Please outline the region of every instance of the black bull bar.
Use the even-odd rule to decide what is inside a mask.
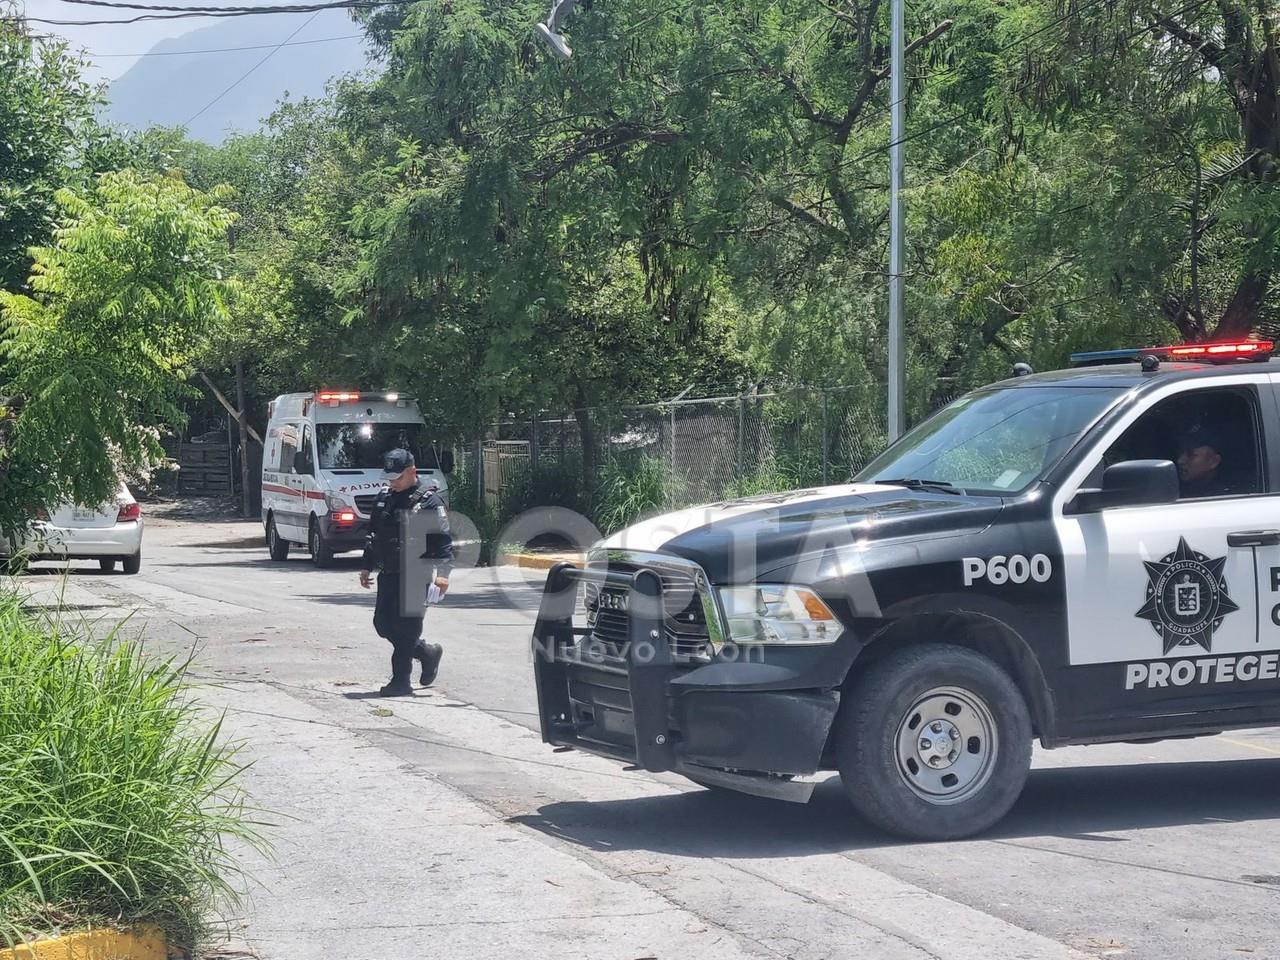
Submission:
[[[542,737],[546,743],[584,747],[575,731],[564,668],[568,652],[576,647],[576,638],[590,634],[590,629],[573,627],[578,584],[588,583],[626,588],[627,592],[628,629],[624,652],[635,734],[634,756],[622,757],[617,750],[594,750],[628,760],[647,770],[657,772],[673,770],[678,766],[667,720],[667,683],[674,673],[674,661],[664,634],[663,585],[659,574],[644,568],[631,573],[581,568],[563,562],[550,569],[534,631],[533,646],[536,685]]]
[[[617,760],[651,772],[673,771],[700,783],[788,801],[807,802],[815,783],[765,771],[788,768],[732,762],[727,757],[689,756],[688,734],[698,735],[699,726],[681,730],[672,710],[671,683],[698,667],[674,656],[665,632],[664,584],[659,574],[645,567],[632,572],[581,568],[562,562],[549,571],[532,639],[536,690],[542,740],[561,748],[573,748]],[[836,705],[835,697],[785,692],[745,702],[751,695],[729,693],[728,698],[744,701],[740,709],[756,713],[761,729],[759,741],[788,742],[791,728],[810,731],[811,768],[815,763]],[[579,584],[625,590],[627,619],[626,643],[621,651],[583,660],[580,640],[592,634],[591,628],[573,626]],[[629,713],[631,728],[584,729],[575,715],[574,686],[601,678],[614,686],[599,688],[621,713]],[[723,698],[712,701],[704,718],[725,716]]]

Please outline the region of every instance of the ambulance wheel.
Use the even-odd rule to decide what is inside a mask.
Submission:
[[[125,575],[137,575],[140,571],[142,558],[141,549],[137,553],[122,558],[122,570]]]
[[[279,536],[273,516],[269,516],[267,523],[267,531],[266,535],[268,551],[271,559],[277,561],[283,561],[288,558],[290,543]]]
[[[312,516],[309,533],[309,551],[314,565],[319,568],[326,568],[332,566],[334,555],[332,548],[325,540],[320,530],[318,522]]]
[[[984,831],[1005,816],[1020,795],[1030,768],[1033,732],[1026,704],[1014,681],[989,658],[965,648],[942,644],[915,646],[899,650],[871,666],[852,684],[837,722],[837,760],[844,791],[857,812],[877,827],[904,838],[920,840],[958,839]]]
[[[102,558],[98,560],[100,569],[103,573],[110,573],[114,571],[116,562],[115,558]]]

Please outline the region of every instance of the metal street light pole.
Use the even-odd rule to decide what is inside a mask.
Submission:
[[[890,236],[887,402],[887,421],[889,441],[897,440],[905,430],[905,370],[904,315],[904,214],[902,198],[904,163],[904,73],[905,47],[904,0],[891,0],[891,53]]]

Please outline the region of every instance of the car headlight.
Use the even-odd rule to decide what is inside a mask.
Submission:
[[[354,504],[349,501],[344,497],[335,493],[326,493],[324,498],[327,507],[330,512],[336,513],[345,510],[350,510],[354,509]]]
[[[728,627],[727,642],[742,644],[777,644],[809,645],[834,643],[841,631],[841,625],[830,609],[813,591],[806,588],[782,585],[756,584],[748,586],[720,588],[719,592]]]

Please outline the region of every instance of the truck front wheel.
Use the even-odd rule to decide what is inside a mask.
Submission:
[[[901,837],[922,840],[956,839],[982,832],[1003,817],[1019,797],[1029,771],[1032,746],[1031,722],[1025,702],[1014,681],[992,660],[969,649],[950,645],[919,645],[899,650],[868,668],[851,686],[837,722],[837,759],[844,789],[855,809],[872,824]]]

